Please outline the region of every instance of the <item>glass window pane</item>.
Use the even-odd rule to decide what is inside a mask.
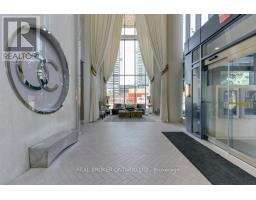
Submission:
[[[190,17],[190,36],[191,36],[195,33],[196,29],[196,15],[195,14],[191,14]]]
[[[193,51],[192,54],[192,63],[193,63],[199,60],[200,58],[200,48],[199,47]]]
[[[135,43],[136,63],[136,75],[144,75],[146,73],[144,65],[142,58],[141,52],[139,47],[139,43],[137,40]]]
[[[201,26],[203,26],[208,20],[208,14],[201,14]]]
[[[125,60],[124,58],[125,62],[125,74],[128,75],[135,75],[135,65],[134,67],[135,63],[135,42],[132,40],[128,40],[130,41],[125,41]]]
[[[135,35],[136,34],[135,29],[136,28],[124,28],[124,34],[127,35]]]
[[[119,50],[117,58],[113,71],[113,75],[115,76],[119,76],[120,74],[120,52]]]
[[[114,95],[113,97],[113,77],[112,75],[107,84],[107,94],[108,98],[107,102],[108,100],[107,104],[110,105],[111,108],[113,108],[114,97],[113,99]]]
[[[145,104],[146,102],[146,98],[145,87],[140,87],[136,88],[136,103],[139,104]]]
[[[200,117],[201,107],[200,109],[201,102],[200,95],[201,97],[200,90],[201,92],[200,71],[200,67],[196,67],[198,68],[193,69],[193,133],[200,133]]]
[[[114,103],[119,103],[123,104],[124,102],[124,84],[121,83],[124,83],[124,76],[114,76]]]
[[[136,104],[136,90],[134,86],[133,84],[133,86],[131,85],[127,86],[129,85],[126,85],[125,90],[125,101],[126,105],[129,105]]]
[[[203,56],[205,56],[216,52],[225,46],[247,34],[255,30],[256,22],[256,15],[249,15],[242,18],[234,23],[215,37],[210,40],[210,41],[203,45]]]
[[[125,85],[127,86],[131,85],[134,86],[135,82],[135,76],[131,75],[133,76],[127,75],[125,77]]]
[[[150,94],[151,96],[150,91],[150,81],[147,75],[146,74],[145,80],[146,78],[145,82],[146,92],[146,105],[148,109],[148,105],[150,104]],[[151,98],[152,100],[152,97]]]
[[[139,104],[145,104],[146,102],[146,98],[145,77],[147,76],[143,75],[140,75],[136,76],[136,103]]]
[[[119,56],[119,63],[120,61],[119,66],[119,71],[120,75],[124,75],[125,71],[124,68],[125,70],[125,41],[123,40],[120,41]]]
[[[124,104],[129,105],[140,104],[145,109],[145,104],[149,104],[150,86],[150,82],[147,76],[145,68],[140,50],[138,41],[137,41],[135,36],[136,32],[134,25],[135,20],[134,15],[125,15],[124,25],[122,29],[122,35],[118,54],[116,62],[114,67],[112,76],[107,84],[107,94],[109,98],[108,104],[112,107],[116,104]]]
[[[136,78],[136,86],[137,88],[144,87],[145,87],[145,75],[137,75]]]

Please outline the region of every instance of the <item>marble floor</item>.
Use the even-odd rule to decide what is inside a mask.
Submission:
[[[150,116],[154,122],[135,122],[107,122],[100,120],[94,123],[86,124],[81,127],[82,131],[78,143],[69,148],[55,160],[49,168],[43,169],[30,169],[9,184],[119,184],[210,184],[210,182],[194,167],[190,161],[179,152],[175,147],[161,132],[164,131],[184,131],[184,126],[179,124],[169,124],[160,122],[157,116]]]

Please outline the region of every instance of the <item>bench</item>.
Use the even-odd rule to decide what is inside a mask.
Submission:
[[[46,168],[50,166],[50,165],[57,157],[59,155],[68,147],[78,141],[78,131],[73,130],[71,131],[66,131],[58,133],[47,138],[29,148],[29,155],[30,167],[33,168]]]

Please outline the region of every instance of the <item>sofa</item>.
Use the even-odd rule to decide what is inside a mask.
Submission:
[[[113,107],[112,111],[112,115],[117,115],[119,112],[119,110],[125,110],[125,108],[124,104],[114,104]]]
[[[135,104],[137,105],[129,104],[125,104],[127,105],[121,104],[114,104],[113,107],[112,111],[112,115],[116,115],[118,114],[120,110],[125,110],[132,111],[136,110],[138,111],[142,111],[143,115],[145,115],[145,109],[146,111],[145,104]]]
[[[145,104],[137,104],[136,107],[137,112],[138,111],[142,111],[143,115],[145,115],[145,113],[146,109]]]

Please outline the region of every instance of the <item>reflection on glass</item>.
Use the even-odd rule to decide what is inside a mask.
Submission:
[[[231,25],[230,26],[215,37],[210,40],[210,41],[203,45],[203,56],[205,56],[213,53],[216,52],[222,48],[226,45],[230,43],[255,30],[256,20],[256,15],[245,15],[247,16],[243,17]]]
[[[221,74],[221,84],[226,85],[228,81],[232,84],[237,85],[249,85],[249,80],[250,72],[248,71],[230,71],[228,74],[228,71],[222,71]]]
[[[200,133],[200,121],[201,103],[200,90],[201,90],[200,73],[200,67],[197,67],[199,68],[193,69],[193,132],[196,133]]]
[[[190,17],[190,36],[193,36],[196,30],[196,15],[195,14],[191,14]]]
[[[208,14],[201,14],[201,26],[203,26],[208,20]]]
[[[200,48],[199,47],[193,51],[192,54],[192,63],[193,63],[199,60],[200,58]]]
[[[218,106],[219,110],[219,118],[224,118],[229,116],[227,115],[231,115],[234,117],[238,117],[238,106],[234,103],[238,102],[238,94],[239,90],[230,89],[226,88],[225,89],[221,88],[219,88],[219,94],[218,92],[219,98]]]
[[[244,109],[244,114],[248,116],[248,115],[251,116],[255,115],[256,117],[256,90],[247,90],[246,92],[245,90],[245,94],[244,98],[245,102],[248,102],[248,104]]]
[[[256,116],[256,53],[238,58],[217,66],[211,67],[211,65],[208,66],[208,71],[204,72],[205,79],[204,80],[204,95],[206,123],[205,128],[207,135],[212,137],[218,141],[229,146],[229,147],[245,154],[253,159],[256,159],[256,131],[255,133]]]

